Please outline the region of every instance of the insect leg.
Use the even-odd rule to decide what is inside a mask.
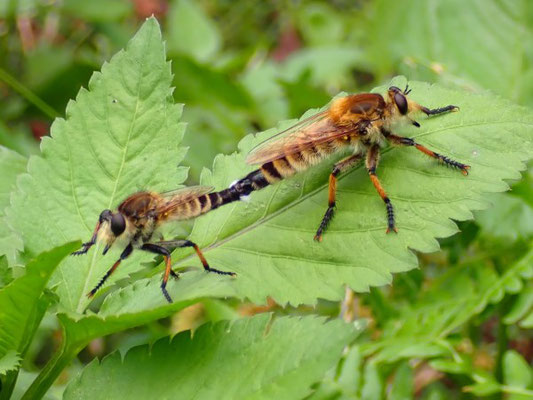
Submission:
[[[422,106],[420,106],[420,110],[426,114],[427,115],[435,115],[451,111],[457,111],[459,108],[453,105],[449,105],[444,107],[434,109],[430,109],[426,107]]]
[[[82,249],[78,250],[70,254],[73,255],[81,255],[86,254],[91,247],[96,243],[97,235],[100,228],[101,224],[102,223],[98,222],[94,230],[91,238],[90,241],[86,242],[82,244]]]
[[[388,233],[391,231],[397,232],[395,225],[394,212],[392,204],[381,184],[376,174],[376,169],[378,165],[379,161],[379,145],[374,145],[367,151],[366,166],[370,178],[373,184],[386,206],[388,227],[386,232]]]
[[[156,244],[160,245],[174,247],[192,247],[195,251],[203,266],[206,272],[213,272],[221,275],[225,275],[236,276],[236,273],[233,272],[223,271],[210,267],[201,250],[195,243],[188,240],[176,240],[172,241],[159,242]]]
[[[123,260],[124,260],[132,253],[133,249],[133,247],[131,243],[123,250],[119,258],[101,279],[98,283],[87,295],[90,298],[94,296],[94,295],[98,290],[105,282],[109,277],[117,268]]]
[[[413,146],[420,151],[428,155],[449,166],[459,169],[464,175],[468,175],[469,165],[463,164],[433,151],[429,149],[424,146],[417,143],[412,139],[391,134],[386,137],[394,144],[406,146]]]
[[[323,232],[327,229],[327,227],[333,216],[336,203],[336,192],[337,176],[342,172],[353,166],[355,164],[362,158],[362,154],[354,154],[343,159],[336,163],[329,177],[328,206],[328,208],[313,239],[317,241],[321,241]]]
[[[178,275],[173,271],[171,267],[171,255],[169,250],[161,245],[161,243],[168,243],[166,242],[158,242],[157,244],[147,243],[143,244],[140,249],[146,251],[154,253],[163,255],[165,262],[165,271],[163,279],[161,285],[161,289],[166,300],[170,303],[172,303],[172,300],[166,288],[168,282],[169,274],[178,279]]]

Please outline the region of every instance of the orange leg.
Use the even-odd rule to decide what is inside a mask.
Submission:
[[[87,297],[92,298],[105,282],[113,273],[118,267],[120,265],[121,261],[126,259],[131,253],[133,251],[133,247],[130,243],[124,250],[120,256],[120,257],[106,273],[101,279],[98,283],[87,295]]]
[[[387,214],[387,221],[388,225],[386,233],[393,231],[397,233],[397,229],[395,226],[394,212],[392,204],[381,184],[376,174],[376,169],[378,165],[379,161],[379,145],[374,145],[367,151],[366,166],[370,178],[372,182],[378,193],[384,202],[386,206]]]
[[[170,303],[172,303],[172,300],[166,288],[170,274],[171,275],[176,278],[179,278],[179,275],[172,270],[171,265],[171,255],[169,250],[159,244],[165,242],[160,242],[156,244],[149,243],[145,243],[141,248],[141,250],[163,255],[165,262],[165,270],[163,278],[161,285],[161,289],[166,300]]]
[[[234,272],[223,271],[210,267],[202,252],[196,244],[187,240],[176,240],[172,241],[163,241],[152,244],[148,243],[144,244],[140,249],[163,255],[165,259],[165,263],[166,267],[161,286],[161,288],[166,299],[171,304],[172,300],[166,289],[166,286],[170,275],[171,275],[177,278],[179,276],[171,269],[171,260],[170,251],[164,246],[175,247],[193,247],[206,272],[213,272],[222,275],[236,276]]]
[[[326,229],[334,214],[334,210],[336,205],[336,198],[337,176],[342,172],[353,166],[356,163],[362,158],[362,154],[353,154],[335,164],[332,172],[329,177],[328,202],[328,208],[315,235],[314,240],[321,241],[323,233]]]
[[[397,145],[410,146],[414,146],[418,150],[431,157],[436,159],[446,165],[455,168],[459,169],[465,176],[468,175],[469,165],[463,164],[433,151],[429,149],[424,146],[417,143],[412,139],[399,136],[391,134],[386,137],[393,143]]]

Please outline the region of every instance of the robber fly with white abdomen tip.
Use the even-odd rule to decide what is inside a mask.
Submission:
[[[164,256],[166,266],[161,286],[162,291],[167,301],[172,302],[171,298],[166,289],[167,283],[170,275],[177,278],[178,274],[172,270],[170,248],[185,247],[192,247],[201,261],[205,271],[225,275],[236,276],[233,272],[223,271],[210,267],[199,247],[194,243],[188,240],[159,241],[154,243],[150,242],[157,229],[163,224],[168,222],[193,218],[231,202],[239,200],[239,195],[234,189],[228,189],[218,192],[212,192],[213,187],[197,186],[164,193],[148,192],[138,192],[125,199],[118,207],[117,211],[102,210],[90,241],[83,244],[81,249],[71,254],[76,255],[85,254],[98,241],[105,243],[104,256],[118,239],[127,243],[119,258],[89,293],[87,297],[92,297],[118,267],[132,252],[135,248]]]
[[[393,126],[403,120],[419,128],[420,124],[409,116],[416,112],[422,112],[429,116],[458,110],[457,106],[451,105],[434,109],[430,109],[411,100],[407,97],[410,91],[407,86],[404,91],[392,85],[385,96],[375,93],[366,93],[351,95],[335,99],[327,109],[299,122],[286,130],[260,144],[249,153],[247,163],[261,166],[231,186],[243,196],[307,169],[340,150],[352,147],[353,153],[335,164],[329,178],[329,190],[328,207],[316,233],[315,240],[322,241],[322,236],[333,216],[336,203],[336,191],[337,177],[340,173],[349,169],[366,156],[366,168],[373,184],[386,206],[387,218],[387,233],[391,231],[397,232],[392,204],[376,174],[381,147],[387,141],[394,145],[411,146],[447,165],[459,169],[464,175],[468,175],[469,166],[451,159],[431,150],[411,139],[393,134]]]

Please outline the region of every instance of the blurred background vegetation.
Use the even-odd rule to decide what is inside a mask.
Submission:
[[[184,120],[189,123],[184,141],[190,148],[184,165],[190,166],[189,184],[197,183],[202,168],[210,167],[215,154],[233,152],[242,136],[273,127],[278,121],[298,117],[309,108],[322,106],[340,91],[361,92],[386,83],[395,75],[457,87],[470,91],[488,91],[530,108],[533,104],[533,2],[526,0],[403,0],[263,1],[199,0],[0,0],[0,144],[26,156],[37,153],[40,136],[47,135],[54,117],[64,117],[67,104],[112,55],[125,46],[145,18],[153,14],[160,20],[174,75],[174,101],[185,104]],[[483,303],[479,296],[492,282],[488,277],[502,276],[530,250],[533,231],[533,180],[531,170],[508,193],[490,196],[496,207],[476,214],[476,221],[460,223],[462,233],[441,241],[442,252],[420,256],[421,269],[395,276],[393,287],[372,289],[370,293],[357,296],[352,304],[355,317],[369,319],[368,339],[384,338],[416,313],[434,312],[437,320],[464,309],[445,308],[454,293],[471,293],[473,311],[448,326],[444,336],[454,335],[451,342],[472,366],[471,371],[446,372],[446,367],[417,370],[415,392],[429,398],[468,397],[463,387],[473,382],[472,371],[482,371],[502,383],[504,354],[513,348],[527,364],[533,360],[533,287],[530,281],[518,290],[504,290],[496,301]],[[268,310],[284,313],[319,313],[333,316],[339,314],[339,304],[322,302],[317,309],[282,309],[273,303],[265,307],[209,301],[186,310],[171,319],[96,341],[80,355],[80,364],[118,348],[122,349],[233,314],[247,315]],[[38,370],[49,357],[58,339],[57,324],[51,317],[45,321],[26,361],[28,370]],[[331,382],[320,385],[325,398],[336,398],[344,390]],[[79,366],[74,365],[64,373],[67,381]],[[380,371],[384,377],[392,371]]]

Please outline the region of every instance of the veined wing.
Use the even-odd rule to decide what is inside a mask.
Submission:
[[[273,161],[289,154],[293,154],[304,150],[318,144],[331,141],[343,136],[351,134],[358,129],[357,125],[352,125],[348,127],[340,127],[334,124],[328,116],[328,111],[326,110],[310,117],[285,130],[261,143],[251,150],[246,160],[247,164],[262,164]]]
[[[161,196],[165,198],[166,201],[160,206],[159,212],[164,213],[168,213],[180,205],[189,202],[198,197],[211,192],[215,189],[211,186],[192,186],[178,189],[162,193],[161,192]]]
[[[199,186],[184,187],[160,193],[162,197],[167,198],[187,196],[200,196],[204,194],[209,193],[214,190],[214,186],[201,186],[197,185]]]

